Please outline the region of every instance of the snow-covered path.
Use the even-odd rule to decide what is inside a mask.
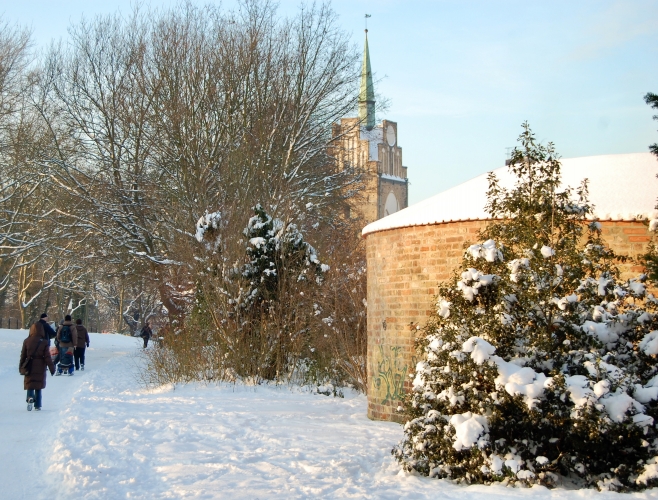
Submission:
[[[44,396],[44,412],[26,412],[21,377],[16,373],[21,344],[26,332],[0,329],[0,395],[4,402],[0,416],[3,431],[0,435],[0,474],[2,499],[52,499],[187,498],[354,498],[397,499],[403,498],[476,499],[530,498],[551,499],[574,498],[617,499],[658,498],[658,490],[628,495],[536,487],[531,489],[477,486],[465,487],[400,473],[389,451],[402,435],[401,426],[391,423],[369,421],[365,416],[365,397],[350,394],[344,400],[293,392],[289,388],[191,385],[146,392],[136,381],[139,363],[139,340],[116,335],[92,335],[86,371],[71,377],[49,377]]]
[[[28,332],[23,330],[0,330],[0,399],[3,403],[0,413],[0,476],[2,483],[0,490],[2,498],[12,499],[27,498],[52,498],[53,490],[61,481],[47,471],[53,460],[53,444],[61,426],[62,415],[71,409],[71,401],[80,390],[89,383],[90,376],[111,370],[112,359],[125,358],[127,353],[135,351],[135,341],[124,336],[92,334],[92,343],[86,354],[91,371],[77,372],[74,376],[48,377],[46,388],[43,392],[43,411],[27,413],[23,385],[23,377],[17,373],[22,343]]]

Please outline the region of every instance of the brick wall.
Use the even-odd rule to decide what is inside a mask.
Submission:
[[[486,221],[465,221],[395,229],[370,234],[366,236],[368,276],[367,285],[368,317],[368,415],[370,419],[402,421],[395,409],[400,405],[403,393],[410,388],[416,362],[414,343],[416,327],[424,325],[433,307],[437,284],[449,278],[453,269],[460,264],[465,243],[475,243],[478,231],[485,225]],[[603,222],[603,234],[610,246],[619,254],[635,256],[644,252],[650,239],[646,226],[637,222],[610,222]],[[640,272],[642,268],[629,263],[622,266],[622,276],[628,278]]]

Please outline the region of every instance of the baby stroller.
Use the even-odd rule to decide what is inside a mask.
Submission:
[[[59,347],[59,360],[58,369],[56,375],[58,376],[65,372],[71,377],[74,373],[74,360],[73,355],[74,347]]]

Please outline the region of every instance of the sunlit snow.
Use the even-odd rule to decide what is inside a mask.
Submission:
[[[576,498],[658,499],[658,490],[623,495],[609,492],[576,491],[561,487],[551,490],[538,486],[527,488],[475,485],[467,487],[402,472],[389,451],[402,437],[402,426],[396,423],[370,421],[366,416],[366,397],[347,392],[345,399],[310,394],[290,387],[207,385],[167,386],[148,391],[138,383],[141,340],[117,335],[91,334],[91,346],[87,353],[87,370],[72,377],[48,377],[42,412],[27,412],[21,378],[16,367],[25,330],[0,330],[0,396],[4,402],[0,413],[2,461],[3,499],[147,499],[186,498],[223,499],[287,498],[460,499],[465,500],[523,498],[557,499]],[[468,418],[454,419],[462,444],[475,445],[486,431],[486,418],[472,415]],[[490,467],[512,464],[513,457],[490,456]],[[656,468],[648,467],[641,481],[653,476]]]

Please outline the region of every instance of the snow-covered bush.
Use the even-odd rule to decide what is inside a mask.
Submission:
[[[555,484],[562,475],[602,489],[634,489],[654,485],[658,478],[658,442],[654,419],[658,417],[658,370],[654,364],[658,349],[658,301],[646,291],[643,276],[623,283],[615,266],[615,256],[601,238],[601,225],[586,218],[591,214],[586,186],[560,191],[560,163],[552,145],[539,146],[526,123],[509,167],[517,180],[513,189],[503,189],[492,174],[489,179],[487,208],[493,220],[480,234],[482,243],[467,247],[461,266],[450,280],[440,285],[436,310],[416,341],[420,359],[406,404],[405,438],[392,451],[405,470],[471,483],[508,482]]]
[[[293,222],[272,216],[258,203],[253,209],[254,213],[243,229],[226,223],[221,213],[205,213],[196,224],[196,238],[203,246],[198,247],[196,258],[199,265],[195,303],[189,322],[191,329],[205,332],[206,344],[193,349],[212,355],[210,371],[216,376],[252,380],[277,380],[290,378],[299,359],[312,348],[311,326],[316,320],[314,314],[324,279],[330,267],[319,261],[316,250],[304,238],[303,234]]]
[[[171,332],[148,353],[149,380],[159,384],[197,380],[239,380],[254,384],[264,380],[304,385],[317,388],[334,386],[334,394],[340,394],[340,388],[350,386],[363,391],[366,385],[366,281],[364,244],[358,234],[362,226],[359,220],[336,220],[331,227],[324,224],[313,204],[308,202],[304,216],[276,205],[255,205],[252,213],[240,214],[208,210],[197,221],[192,234],[198,243],[192,246],[195,282],[185,290],[192,306],[183,327]],[[322,263],[315,245],[322,249]]]

